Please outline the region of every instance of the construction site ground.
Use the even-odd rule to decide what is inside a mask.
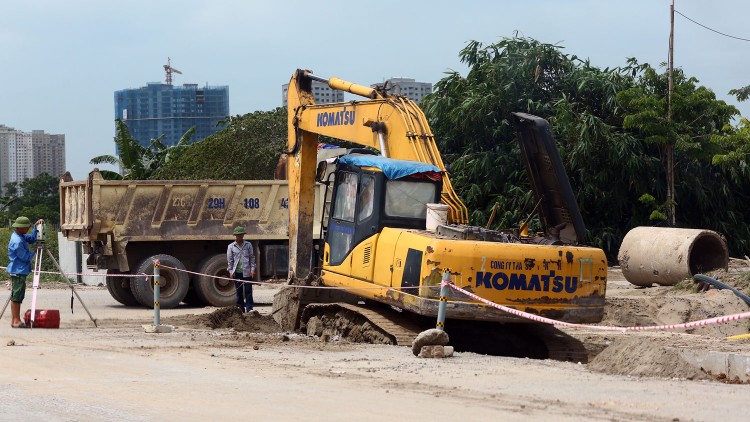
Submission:
[[[77,298],[71,315],[71,292],[63,285],[49,285],[39,290],[37,308],[61,310],[60,329],[11,329],[8,309],[0,322],[0,419],[66,421],[97,420],[147,421],[152,420],[316,420],[335,421],[364,420],[548,420],[563,421],[596,420],[735,421],[748,420],[742,408],[750,399],[750,386],[747,382],[750,339],[727,339],[750,331],[748,320],[690,330],[646,332],[601,332],[590,328],[561,330],[586,348],[580,362],[510,358],[465,352],[443,359],[417,359],[408,347],[350,343],[336,338],[325,340],[296,333],[282,333],[270,315],[272,297],[279,285],[255,287],[256,313],[242,315],[232,309],[181,307],[161,311],[161,324],[175,326],[171,333],[146,333],[143,326],[154,324],[154,310],[124,307],[113,300],[104,287],[83,286],[75,288],[99,325],[96,329]],[[697,293],[691,286],[638,288],[625,281],[617,267],[609,270],[606,316],[600,325],[618,326],[672,324],[749,311],[748,306],[730,292],[714,290]],[[742,283],[750,264],[734,259],[728,273],[714,275]],[[32,293],[29,289],[22,310],[30,307]]]

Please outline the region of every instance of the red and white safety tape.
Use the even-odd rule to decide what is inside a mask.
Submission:
[[[633,326],[625,327],[577,324],[564,322],[532,314],[492,302],[459,287],[452,283],[441,282],[449,287],[473,299],[492,307],[525,319],[551,325],[573,328],[582,328],[607,331],[653,331],[686,329],[726,323],[750,318],[750,312],[720,316],[686,323],[650,326]],[[115,277],[152,276],[152,274],[112,274],[90,273],[62,273],[65,277],[74,276]],[[205,274],[163,265],[160,267],[197,275],[232,281],[240,281],[230,278]],[[282,285],[283,288],[292,287],[314,289],[342,289],[336,286],[316,286]],[[387,288],[393,290],[419,289],[421,286],[399,288],[379,286],[374,286],[370,289],[380,289]],[[240,280],[244,283],[260,285],[273,285],[278,286],[278,284],[260,281],[254,281]],[[51,274],[62,274],[58,272],[40,271],[40,273]],[[0,266],[0,268],[7,271],[7,267]]]
[[[561,326],[573,328],[583,328],[607,331],[618,331],[622,332],[631,331],[647,331],[685,329],[724,323],[750,318],[750,312],[716,317],[702,320],[679,324],[675,324],[652,326],[636,326],[624,327],[597,325],[575,324],[556,320],[528,313],[492,302],[459,287],[452,283],[441,282],[451,288],[471,298],[495,308],[514,315],[527,319],[538,322],[556,326]],[[162,268],[168,268],[177,271],[185,272],[196,275],[212,277],[217,279],[234,280],[230,278],[209,275],[162,265]],[[340,287],[334,286],[309,286],[285,285],[281,287],[294,287],[314,289],[341,289]],[[254,284],[272,284],[272,283],[253,281],[244,281],[242,282]],[[374,286],[370,289],[381,289],[385,287]],[[398,290],[399,288],[387,287],[392,290]],[[363,288],[358,287],[358,289],[367,289]]]
[[[480,297],[475,294],[460,288],[452,283],[442,282],[451,288],[467,296],[493,307],[523,318],[551,325],[568,327],[573,328],[582,328],[609,331],[658,331],[663,330],[686,329],[724,323],[750,318],[750,312],[722,316],[696,321],[678,324],[661,325],[653,326],[632,326],[626,327],[602,326],[568,323],[551,319],[528,313],[492,302]]]
[[[149,276],[152,274],[144,274],[146,273],[136,274],[129,273],[123,274],[118,274],[114,273],[110,274],[104,273],[79,273],[75,272],[71,273],[50,271],[40,271],[39,274],[54,274],[59,275],[61,274],[66,277],[77,276],[105,277],[124,277],[145,276]],[[0,270],[1,269],[7,272],[7,267],[4,266],[0,266]]]
[[[240,281],[248,284],[280,286],[276,283],[260,281],[237,280],[232,278],[206,274],[168,266],[161,264],[161,268],[165,268],[200,276],[204,276],[216,279],[234,281]],[[305,285],[283,285],[279,287],[287,288],[298,287],[296,288],[319,289],[343,289],[340,287],[335,286]],[[364,290],[380,290],[386,288],[386,289],[397,290],[401,289],[405,290],[412,289],[419,289],[421,286],[397,288],[382,286],[374,286],[372,287],[362,287],[357,289]]]
[[[640,326],[622,327],[618,327],[607,325],[596,325],[576,324],[560,321],[545,317],[528,313],[492,302],[477,295],[461,288],[452,283],[441,282],[444,284],[457,291],[473,299],[500,310],[529,320],[557,326],[575,328],[586,328],[604,331],[650,331],[673,330],[700,327],[716,324],[721,324],[733,321],[737,321],[750,318],[750,312],[744,312],[739,314],[727,315],[696,321],[679,324]],[[192,274],[226,280],[235,280],[231,278],[215,276],[200,273],[162,265],[162,268],[167,268]],[[281,287],[296,287],[308,289],[339,289],[342,287],[332,286],[307,286],[285,285]],[[260,281],[242,281],[246,283],[257,284],[274,284]],[[370,289],[383,289],[384,287],[374,286]],[[388,287],[389,289],[397,290],[400,288]],[[358,289],[367,289],[363,288],[358,287]],[[419,285],[413,288],[419,288]],[[400,289],[408,289],[408,287]]]

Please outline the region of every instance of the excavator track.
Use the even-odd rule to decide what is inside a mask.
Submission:
[[[316,303],[307,305],[303,311],[300,322],[302,331],[310,335],[319,335],[340,336],[350,340],[359,342],[380,343],[410,346],[421,330],[417,325],[392,309],[342,303]]]
[[[450,337],[450,343],[459,351],[473,352],[493,355],[587,363],[591,353],[580,340],[552,326],[534,323],[504,324],[487,322],[450,320],[446,322],[446,330]],[[421,331],[427,328],[425,319],[421,324],[391,308],[380,305],[358,305],[340,302],[308,304],[303,310],[300,321],[300,329],[303,333],[331,338],[340,337],[353,342],[410,346]]]
[[[457,351],[469,351],[493,355],[587,363],[591,354],[580,340],[554,327],[542,324],[504,324],[461,321],[447,321],[446,329]],[[336,303],[314,303],[306,306],[301,317],[301,331],[311,335],[334,337],[338,336],[354,342],[411,346],[415,338],[425,327],[421,327],[412,320],[392,309],[379,306],[356,305],[338,302]]]

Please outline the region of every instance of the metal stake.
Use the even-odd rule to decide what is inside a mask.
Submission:
[[[37,246],[46,251],[48,255],[52,260],[56,267],[59,272],[67,282],[71,290],[75,295],[81,304],[91,320],[98,329],[97,321],[92,315],[88,309],[78,293],[75,289],[73,283],[65,275],[60,266],[58,262],[43,242]],[[71,310],[72,308],[72,301],[71,303]],[[40,253],[39,251],[36,253]]]
[[[2,311],[0,311],[0,320],[2,317],[7,307],[10,302],[12,296],[12,292],[8,297],[2,309]]]
[[[444,330],[446,312],[447,300],[448,288],[447,283],[450,282],[450,275],[448,272],[444,272],[442,278],[441,286],[440,291],[440,295],[436,328],[442,331]]]
[[[154,259],[154,279],[153,283],[154,291],[154,326],[160,326],[160,304],[159,300],[160,296],[160,274],[159,261]]]

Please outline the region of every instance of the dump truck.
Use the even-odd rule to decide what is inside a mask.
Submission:
[[[246,238],[254,247],[257,267],[256,280],[278,277],[286,279],[288,268],[288,182],[284,180],[200,180],[188,181],[166,180],[105,180],[96,168],[83,180],[74,181],[68,172],[59,182],[61,231],[68,240],[79,242],[87,257],[86,268],[107,271],[106,285],[112,297],[126,306],[153,306],[153,279],[142,274],[153,274],[153,260],[161,261],[160,304],[161,308],[173,308],[183,301],[196,305],[229,306],[234,305],[235,289],[232,281],[220,277],[228,277],[226,254],[227,245],[233,240],[232,229],[241,224],[247,231]],[[315,221],[323,221],[322,214],[325,207],[325,186],[319,184],[315,190]],[[346,151],[339,148],[321,149],[320,159],[324,160]],[[316,224],[313,242],[321,236],[322,228]],[[165,267],[176,268],[202,274],[198,275]]]
[[[345,335],[350,332],[374,331],[363,337],[384,338],[395,344],[408,343],[416,336],[414,321],[436,320],[442,275],[447,274],[455,285],[489,301],[537,315],[574,323],[596,323],[603,317],[608,262],[602,249],[580,245],[586,229],[546,119],[518,112],[508,116],[515,129],[537,205],[534,209],[544,229],[538,233],[522,226],[505,230],[493,230],[468,225],[468,212],[452,184],[423,111],[407,97],[390,95],[383,87],[367,87],[336,78],[324,79],[302,68],[293,74],[288,88],[290,223],[290,285],[320,284],[339,288],[343,295],[323,299],[317,290],[302,287],[283,289],[274,297],[274,317],[286,329],[301,328],[311,334]],[[479,321],[512,323],[524,320],[450,289],[445,317],[476,327]],[[326,173],[316,167],[315,150],[319,135],[353,142],[376,151],[380,155],[358,154],[340,156],[333,177],[323,181],[315,175]],[[329,184],[333,195],[320,257],[320,271],[311,267],[314,227],[320,224],[312,214],[315,182]],[[312,80],[363,97],[351,102],[316,104],[312,92]],[[446,219],[428,228],[428,212],[444,206]],[[476,334],[488,338],[489,329]]]

